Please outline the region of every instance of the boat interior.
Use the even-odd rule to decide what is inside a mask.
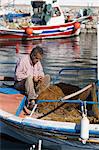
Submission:
[[[32,117],[41,119],[50,120],[60,121],[67,122],[72,122],[79,123],[82,117],[81,103],[84,107],[84,110],[90,121],[90,123],[99,123],[99,119],[98,98],[97,88],[95,83],[92,83],[88,84],[82,88],[76,85],[62,82],[56,82],[56,78],[55,81],[53,79],[53,83],[50,84],[46,89],[42,91],[38,97],[36,103],[31,111],[30,109],[28,114],[27,103],[27,99],[25,95],[20,93],[20,92],[13,88],[8,86],[9,87],[3,88],[1,86],[0,91],[0,109],[1,109],[15,115],[23,118],[29,115]],[[61,70],[60,73],[61,75]],[[77,74],[78,76],[78,71]],[[34,115],[37,114],[39,115]]]

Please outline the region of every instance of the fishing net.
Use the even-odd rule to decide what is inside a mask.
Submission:
[[[76,122],[76,123],[80,122],[82,115],[80,109],[80,105],[76,103],[67,103],[61,102],[57,101],[59,102],[46,102],[39,104],[38,105],[38,109],[39,113],[43,113],[43,116],[41,118],[49,120],[61,121]],[[80,90],[81,89],[77,86],[63,83],[57,83],[59,84],[51,85],[47,88],[39,95],[38,99],[41,100],[58,100],[71,94],[76,92]],[[75,95],[70,98],[71,101],[77,99],[86,100],[90,99],[91,94],[91,88],[93,87],[91,87],[84,92],[81,92],[81,93],[75,96]],[[88,106],[87,108],[89,113],[91,114],[88,114],[89,119],[91,123],[96,122],[98,122],[99,120],[98,121],[95,117],[95,115],[92,110],[92,107]]]

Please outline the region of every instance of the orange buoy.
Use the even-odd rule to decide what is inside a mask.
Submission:
[[[78,22],[77,21],[74,25],[74,29],[76,29],[76,30],[80,28],[80,23]]]
[[[31,35],[33,33],[33,29],[29,27],[27,28],[26,28],[25,32],[29,35]]]

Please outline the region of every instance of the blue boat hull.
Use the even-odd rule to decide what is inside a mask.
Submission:
[[[88,143],[84,145],[80,141],[76,140],[75,141],[75,135],[74,137],[74,141],[73,138],[70,140],[71,139],[67,140],[65,135],[63,140],[62,138],[62,134],[61,136],[57,138],[58,135],[56,136],[51,135],[47,133],[44,136],[43,133],[44,134],[43,132],[42,135],[40,135],[41,133],[38,130],[38,134],[35,129],[31,132],[27,132],[27,131],[24,127],[23,130],[20,130],[14,127],[10,126],[9,127],[4,124],[6,123],[1,123],[0,125],[2,126],[1,128],[2,132],[6,134],[6,133],[12,137],[12,138],[14,137],[16,139],[29,144],[30,145],[38,145],[40,139],[42,142],[42,147],[45,148],[53,150],[64,150],[70,148],[68,149],[73,149],[80,150],[78,149],[86,150],[84,149],[88,150],[87,149],[93,150],[94,149],[98,150],[99,146],[99,144],[96,144],[92,143],[94,144],[90,143],[92,144]],[[76,139],[79,137],[77,135],[77,138]],[[46,135],[47,134],[49,135]]]

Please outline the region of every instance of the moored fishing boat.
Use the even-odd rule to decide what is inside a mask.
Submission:
[[[49,147],[51,147],[51,149],[60,149],[60,145],[64,145],[64,147],[69,144],[68,142],[72,141],[76,143],[76,141],[78,142],[79,141],[84,143],[85,144],[86,142],[91,143],[92,148],[95,148],[94,147],[98,149],[99,143],[99,111],[98,107],[99,103],[97,99],[98,96],[96,92],[96,87],[94,83],[88,85],[81,88],[77,87],[79,86],[65,84],[61,83],[62,84],[55,82],[55,84],[49,87],[39,95],[37,105],[38,105],[38,109],[41,115],[36,118],[35,117],[35,113],[33,109],[31,113],[28,117],[25,113],[24,115],[23,109],[25,102],[26,98],[24,95],[20,94],[20,92],[12,88],[6,87],[8,88],[0,88],[0,100],[1,106],[0,104],[1,133],[3,133],[11,136],[22,141],[26,142],[30,144],[35,144],[39,141],[37,140],[42,140],[42,146]],[[59,73],[60,75],[65,70],[67,71],[67,69],[62,69]],[[81,104],[82,112],[83,113],[79,112],[80,110],[79,104]],[[79,143],[78,147],[85,147],[85,145],[80,145]],[[75,68],[77,69],[77,76],[81,68],[79,69]],[[51,95],[55,97],[57,97],[55,99],[51,99]],[[76,111],[78,108],[78,110],[75,115],[74,107]],[[47,100],[45,95],[49,97]],[[75,70],[72,67],[71,71]],[[85,71],[85,68],[81,69]],[[87,113],[86,110],[90,112]],[[90,69],[93,70],[95,69]],[[64,88],[64,93],[63,91]]]
[[[0,38],[17,39],[25,40],[30,39],[42,39],[59,38],[71,37],[74,36],[79,35],[80,31],[80,23],[77,21],[71,21],[66,23],[65,20],[65,18],[61,9],[58,4],[58,2],[54,1],[50,1],[44,0],[46,1],[31,1],[31,3],[33,10],[33,14],[31,18],[31,22],[27,22],[27,26],[25,23],[25,26],[21,24],[22,25],[17,24],[16,27],[18,28],[12,28],[9,26],[8,28],[3,26],[0,27]]]

